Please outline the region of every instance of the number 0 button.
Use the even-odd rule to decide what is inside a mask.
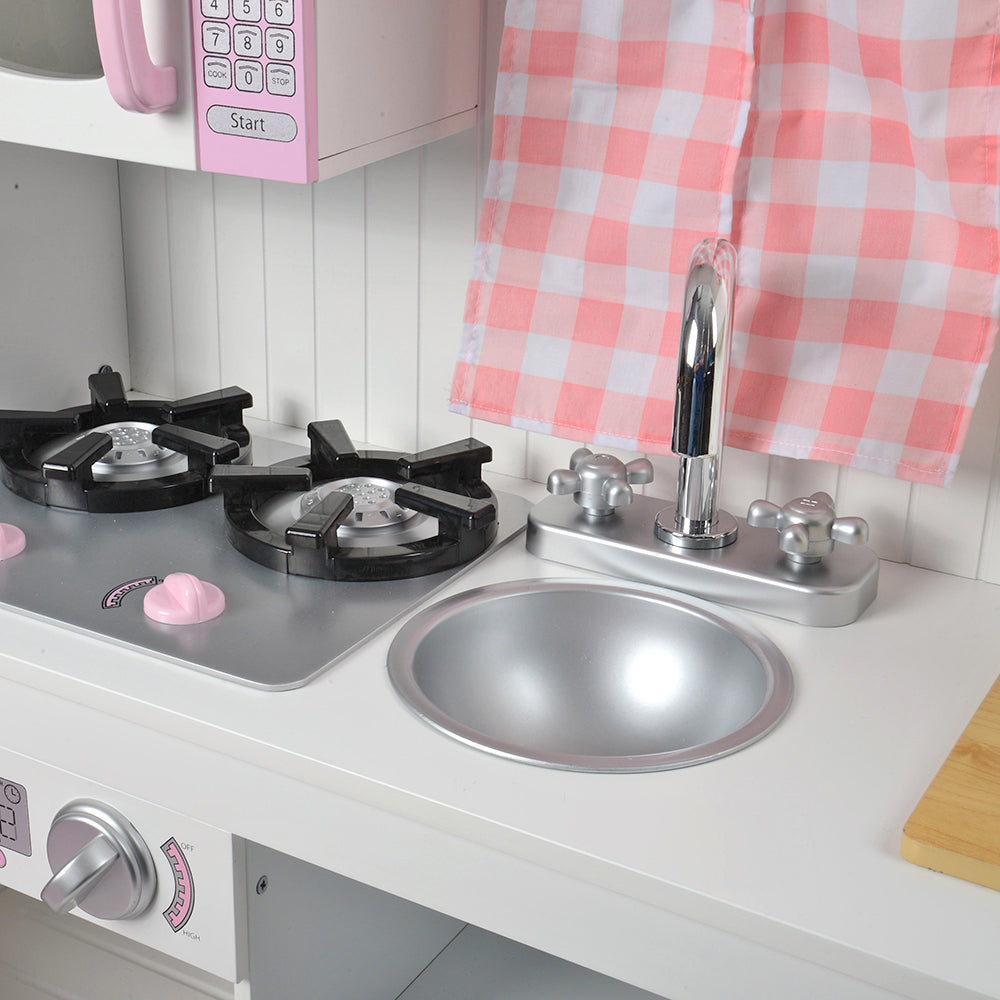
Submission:
[[[237,90],[253,93],[259,93],[263,91],[264,72],[263,65],[255,60],[247,60],[237,59],[235,66],[235,82]]]

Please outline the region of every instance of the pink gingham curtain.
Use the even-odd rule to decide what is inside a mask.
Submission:
[[[996,332],[998,274],[996,138],[1000,113],[996,84],[998,4],[981,0],[508,0],[494,119],[493,147],[452,394],[452,410],[577,441],[659,454],[669,453],[680,312],[689,253],[704,235],[725,235],[737,245],[740,264],[727,442],[739,448],[835,462],[915,481],[946,485],[952,477]]]

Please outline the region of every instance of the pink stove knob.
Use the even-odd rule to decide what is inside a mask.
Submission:
[[[0,562],[21,553],[25,549],[26,541],[24,532],[14,525],[7,523],[0,523]]]
[[[189,625],[207,621],[219,616],[225,608],[225,598],[223,592],[215,585],[187,573],[174,573],[166,576],[163,583],[156,585],[146,593],[144,600],[144,611],[147,616],[162,623],[174,625]]]

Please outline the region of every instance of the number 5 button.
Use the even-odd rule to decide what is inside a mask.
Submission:
[[[266,56],[272,60],[292,61],[294,57],[295,39],[294,32],[288,29],[280,28],[267,28],[265,34]]]

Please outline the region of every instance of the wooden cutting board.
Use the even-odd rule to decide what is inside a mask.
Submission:
[[[1000,890],[1000,682],[998,678],[904,827],[901,855],[908,861],[976,883]]]

